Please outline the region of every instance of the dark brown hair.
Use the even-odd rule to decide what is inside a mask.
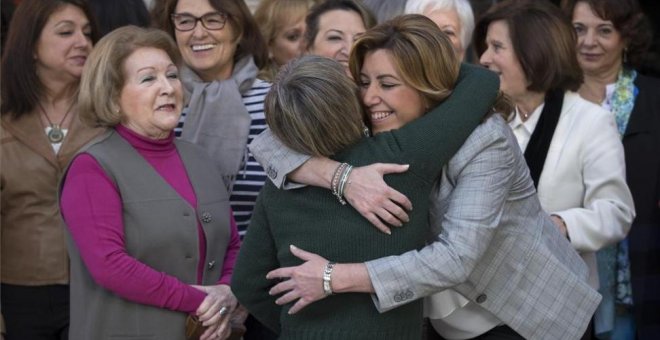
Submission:
[[[237,35],[242,35],[233,58],[234,63],[246,56],[251,55],[258,68],[262,68],[268,63],[268,53],[267,46],[261,34],[258,26],[249,9],[243,0],[208,0],[210,5],[216,10],[228,15],[228,19],[235,30]],[[171,21],[171,16],[175,11],[178,0],[162,0],[156,2],[152,12],[152,24],[156,27],[164,30],[171,35],[172,38],[176,39],[173,25]]]
[[[376,25],[377,21],[373,15],[361,2],[352,0],[326,0],[319,3],[312,7],[306,17],[306,30],[304,39],[307,50],[313,43],[318,33],[320,17],[324,14],[330,11],[337,10],[351,11],[356,13],[360,16],[365,27],[368,30]]]
[[[572,18],[574,9],[578,2],[583,2],[589,5],[591,9],[596,15],[602,19],[611,21],[621,36],[626,45],[627,63],[636,68],[642,65],[643,58],[651,43],[652,39],[652,32],[647,19],[641,9],[638,1],[634,0],[561,0],[562,11],[570,18]]]
[[[577,59],[576,49],[577,41],[576,35],[571,23],[558,7],[547,1],[521,0],[508,0],[493,5],[480,19],[476,26],[473,41],[477,54],[482,55],[487,48],[486,39],[488,28],[492,22],[503,21],[508,25],[510,37],[515,54],[519,61],[529,83],[527,90],[544,93],[550,90],[577,90],[583,80],[583,75]]]
[[[80,8],[86,16],[90,24],[91,30],[91,39],[94,44],[99,38],[98,28],[85,0],[23,0],[14,13],[9,28],[7,40],[3,52],[1,70],[1,110],[2,116],[10,112],[16,118],[33,110],[43,94],[43,85],[36,72],[36,65],[34,57],[38,40],[46,23],[51,15],[65,5],[69,4]]]

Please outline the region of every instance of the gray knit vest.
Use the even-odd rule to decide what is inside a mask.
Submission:
[[[185,201],[126,140],[112,129],[82,150],[95,158],[115,184],[122,198],[125,247],[130,256],[158,271],[177,278],[185,283],[196,284],[199,255],[199,246],[197,224],[200,220],[207,240],[203,285],[214,285],[220,277],[227,245],[230,239],[230,211],[229,198],[222,180],[215,167],[202,149],[188,142],[177,140],[175,144],[197,197],[198,206],[196,210]],[[187,314],[125,300],[95,283],[82,260],[72,239],[68,236],[68,245],[71,261],[71,297],[69,338],[73,340],[86,340],[128,338],[132,340],[152,339],[165,340],[185,339],[184,325]]]

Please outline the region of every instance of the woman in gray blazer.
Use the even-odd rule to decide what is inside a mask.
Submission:
[[[310,303],[326,297],[322,284],[327,283],[334,293],[355,292],[372,293],[376,308],[382,313],[420,298],[442,292],[428,300],[428,315],[434,319],[433,323],[443,336],[451,338],[470,338],[486,334],[497,337],[506,336],[540,339],[577,338],[582,335],[600,299],[599,295],[587,283],[587,267],[542,210],[525,162],[512,134],[502,117],[492,116],[476,129],[463,146],[444,168],[431,197],[431,220],[433,237],[423,249],[361,263],[335,265],[331,273],[322,274],[328,260],[296,248],[291,252],[306,262],[300,266],[276,269],[267,277],[286,279],[271,289],[271,294],[285,293],[277,300],[278,304],[294,303],[289,312],[295,313]],[[388,79],[389,72],[372,58],[384,51],[402,74],[404,57],[391,47],[401,43],[411,46],[405,53],[417,53],[425,66],[424,74],[407,71],[404,79],[429,79],[430,85],[434,83],[432,65],[439,65],[425,42],[424,34],[441,34],[436,30],[414,32],[414,38],[406,42],[403,34],[397,34],[388,22],[367,32],[354,46],[351,63],[353,76],[363,88],[363,101],[370,114],[373,133],[403,126],[402,113],[395,108],[396,96],[386,94],[404,80]],[[250,146],[256,155],[270,152],[262,148],[274,146],[272,139],[265,144],[266,135]],[[276,173],[279,166],[273,162],[280,157],[274,157],[263,165]],[[371,89],[375,85],[383,90],[375,96]],[[373,69],[378,76],[373,78],[366,69]],[[423,91],[432,92],[433,84]],[[331,164],[330,159],[319,163]]]

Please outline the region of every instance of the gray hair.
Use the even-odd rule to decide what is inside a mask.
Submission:
[[[470,43],[475,26],[474,14],[471,6],[469,0],[408,0],[405,7],[404,12],[406,14],[424,14],[424,12],[429,12],[437,10],[456,10],[461,26],[461,33],[460,37],[461,43],[464,49],[467,49]]]

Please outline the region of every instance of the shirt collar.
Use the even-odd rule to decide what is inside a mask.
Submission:
[[[526,130],[531,134],[534,130],[539,120],[542,111],[544,107],[545,103],[543,102],[534,110],[528,119],[524,123],[522,120],[517,106],[516,106],[513,119],[508,123],[512,129],[516,129],[522,127]]]

